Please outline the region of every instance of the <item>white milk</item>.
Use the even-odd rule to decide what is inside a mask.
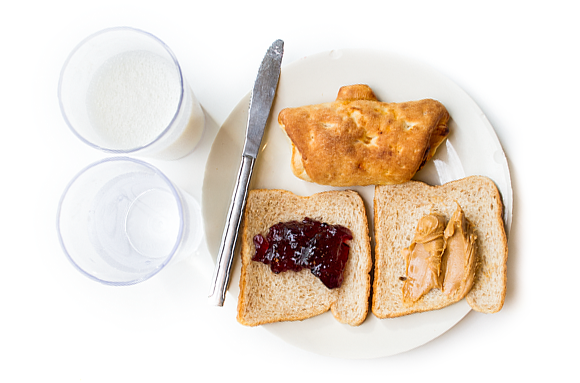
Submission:
[[[151,142],[167,128],[178,110],[182,84],[174,63],[156,54],[145,51],[129,51],[110,58],[97,70],[89,85],[87,95],[87,110],[89,119],[95,130],[108,148],[126,150],[143,146]],[[180,145],[185,147],[179,155],[184,155],[193,148],[201,136],[202,127],[199,123],[200,114],[204,115],[199,105],[194,105],[192,110],[192,103],[197,103],[188,87],[185,86],[182,110],[176,121],[178,126],[171,132],[163,145],[171,145],[176,139],[187,140]],[[191,120],[197,120],[196,124],[192,124]]]

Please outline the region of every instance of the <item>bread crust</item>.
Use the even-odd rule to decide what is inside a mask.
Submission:
[[[412,178],[435,153],[437,148],[449,134],[448,126],[449,114],[444,106],[436,100],[428,99],[398,103],[389,103],[379,102],[369,86],[360,84],[341,87],[335,102],[284,109],[279,113],[278,122],[290,139],[292,146],[291,168],[294,174],[303,180],[331,186],[379,185],[404,183]]]
[[[473,285],[466,297],[466,301],[474,310],[485,313],[496,313],[503,307],[506,292],[508,247],[503,218],[503,206],[500,194],[495,184],[489,178],[481,176],[471,176],[439,186],[432,186],[414,180],[401,185],[379,186],[375,188],[374,206],[375,218],[375,269],[373,286],[372,311],[378,318],[388,318],[444,308],[458,301],[443,294],[440,289],[433,289],[414,304],[408,305],[403,303],[401,288],[405,265],[401,250],[411,242],[416,224],[421,217],[433,211],[439,212],[450,218],[455,210],[458,203],[464,211],[466,218],[473,223],[477,237],[477,250],[476,255],[478,264]]]
[[[370,273],[372,265],[370,239],[368,231],[368,221],[363,201],[359,194],[354,191],[327,191],[307,197],[298,196],[288,191],[275,189],[250,190],[244,214],[241,248],[242,265],[237,319],[242,325],[255,326],[273,322],[303,320],[323,313],[330,310],[339,322],[357,326],[363,323],[368,313],[370,289]],[[276,223],[302,219],[308,217],[332,224],[340,224],[350,229],[353,235],[350,245],[349,257],[344,273],[344,279],[340,288],[329,289],[307,269],[299,272],[288,271],[275,275],[266,264],[250,260],[255,252],[253,237],[258,234],[266,235],[270,227]]]

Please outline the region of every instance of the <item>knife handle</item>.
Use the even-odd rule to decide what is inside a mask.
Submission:
[[[243,156],[236,183],[234,189],[222,237],[213,278],[209,297],[213,305],[219,306],[223,306],[225,295],[229,281],[231,269],[239,228],[245,205],[251,176],[254,166],[255,158],[248,156]]]

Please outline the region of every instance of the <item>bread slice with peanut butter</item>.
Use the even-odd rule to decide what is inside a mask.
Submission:
[[[444,308],[464,298],[474,310],[485,313],[495,313],[501,309],[505,299],[507,271],[507,240],[502,216],[503,204],[497,187],[489,178],[481,176],[471,176],[439,186],[432,186],[414,180],[400,185],[376,186],[374,202],[375,239],[376,243],[372,306],[372,311],[378,318],[388,318]],[[409,251],[413,250],[413,243],[417,243],[418,226],[422,218],[434,213],[445,217],[444,239],[446,248],[441,255],[439,284],[412,299],[405,297],[405,289],[409,290]],[[449,252],[458,246],[460,256],[450,260]]]

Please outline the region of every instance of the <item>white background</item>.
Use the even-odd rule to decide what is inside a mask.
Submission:
[[[579,27],[574,2],[460,1],[171,1],[37,1],[4,4],[0,13],[0,109],[2,117],[0,149],[1,188],[0,339],[0,382],[146,382],[239,381],[330,381],[379,380],[482,381],[535,378],[555,380],[576,376],[577,344],[580,339],[575,308],[579,288],[578,203],[576,183],[580,97]],[[205,161],[216,132],[240,99],[249,92],[265,50],[277,37],[285,40],[285,64],[318,52],[343,48],[371,48],[397,53],[426,63],[452,79],[478,103],[494,127],[509,160],[514,192],[513,224],[509,241],[508,288],[504,310],[491,316],[472,312],[450,331],[421,347],[399,355],[371,360],[340,360],[320,356],[286,344],[261,328],[247,328],[237,324],[232,301],[222,309],[208,306],[206,298],[213,265],[205,248],[180,267],[169,268],[145,283],[127,288],[104,287],[79,274],[64,258],[57,241],[55,225],[56,207],[62,190],[71,177],[84,166],[104,156],[81,143],[67,128],[59,112],[56,94],[59,71],[70,50],[87,35],[107,27],[124,25],[140,28],[157,35],[173,49],[208,118],[207,130],[198,151],[176,162],[151,162],[200,201]]]

